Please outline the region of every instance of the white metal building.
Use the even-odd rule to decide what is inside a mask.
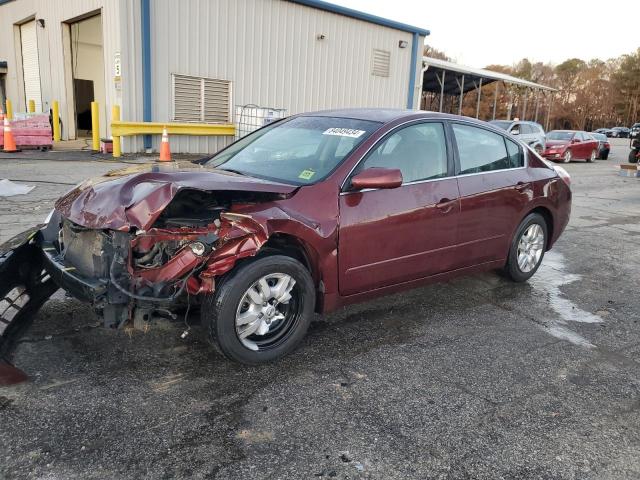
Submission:
[[[93,98],[101,104],[101,136],[109,135],[108,123],[112,105],[121,105],[122,121],[217,123],[237,123],[237,107],[250,104],[291,113],[338,107],[417,107],[420,98],[423,43],[428,31],[317,0],[85,0],[0,0],[0,63],[7,61],[6,73],[0,73],[0,82],[17,111],[25,111],[28,100],[35,100],[37,109],[48,112],[53,100],[60,101],[64,140],[86,134],[86,106]],[[231,141],[232,137],[172,137],[172,150],[182,152],[213,152]],[[131,137],[123,143],[124,151],[141,151],[151,145],[151,138]],[[152,139],[155,150],[159,139]]]

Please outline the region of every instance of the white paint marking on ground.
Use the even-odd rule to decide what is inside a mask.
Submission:
[[[546,296],[552,309],[557,313],[558,317],[550,320],[549,325],[545,330],[553,336],[587,348],[596,347],[580,335],[567,327],[568,322],[591,323],[600,323],[604,320],[599,316],[581,309],[570,300],[564,296],[560,289],[562,286],[581,280],[581,275],[567,273],[565,269],[564,257],[558,252],[551,251],[546,253],[542,264],[536,273],[529,281],[532,287]]]
[[[23,195],[27,194],[33,190],[36,186],[30,186],[13,182],[7,179],[0,179],[0,197],[6,197],[18,195]]]

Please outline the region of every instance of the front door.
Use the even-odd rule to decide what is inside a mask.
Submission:
[[[459,227],[460,254],[458,267],[474,265],[506,258],[511,240],[512,231],[518,223],[528,203],[533,187],[524,164],[524,152],[518,144],[500,134],[469,124],[453,123],[452,128],[457,149],[457,166],[461,209]]]
[[[339,266],[340,294],[348,295],[396,284],[450,270],[454,260],[453,250],[457,239],[457,227],[459,212],[458,188],[456,179],[451,176],[453,165],[447,147],[444,125],[439,122],[420,122],[398,129],[388,136],[361,161],[354,174],[368,168],[382,167],[401,169],[404,184],[396,189],[381,190],[345,191],[340,195]]]

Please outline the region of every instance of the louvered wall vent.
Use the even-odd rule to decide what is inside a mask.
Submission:
[[[372,74],[377,76],[388,77],[390,73],[390,58],[391,52],[377,49],[373,49],[372,62]]]
[[[227,123],[231,123],[231,81],[174,74],[172,75],[173,109],[172,121],[180,122]]]

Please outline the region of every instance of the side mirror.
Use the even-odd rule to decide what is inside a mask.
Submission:
[[[391,169],[374,167],[363,170],[351,178],[351,187],[355,190],[359,190],[371,188],[374,189],[391,189],[396,188],[402,185],[403,180],[401,172],[399,169]]]

